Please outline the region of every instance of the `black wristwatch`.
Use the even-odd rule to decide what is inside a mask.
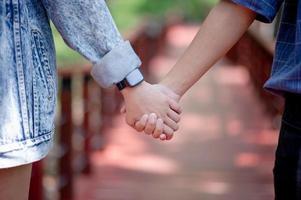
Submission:
[[[121,91],[122,90],[127,87],[133,87],[138,85],[142,82],[143,82],[144,79],[142,74],[139,69],[136,69],[129,74],[121,81],[118,83],[116,83],[117,88]]]

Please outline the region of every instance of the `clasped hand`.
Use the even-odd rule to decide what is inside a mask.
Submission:
[[[122,91],[125,101],[125,105],[121,111],[127,115],[125,116],[127,124],[134,128],[139,132],[144,131],[146,134],[151,135],[155,138],[159,138],[162,140],[169,140],[173,137],[175,130],[176,132],[179,128],[178,124],[180,120],[181,108],[179,104],[180,97],[171,90],[165,86],[160,84],[152,85],[146,82],[144,82],[133,88],[127,88]]]

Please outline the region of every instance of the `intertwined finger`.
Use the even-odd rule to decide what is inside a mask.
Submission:
[[[172,99],[170,99],[168,100],[170,108],[176,112],[176,113],[181,114],[182,113],[182,109],[180,105],[179,106],[179,102],[178,104],[175,100]]]
[[[166,140],[170,140],[173,136],[174,133],[173,128],[172,130],[169,126],[165,125],[164,124],[163,132],[166,136]]]
[[[168,117],[165,117],[164,121],[165,125],[169,126],[172,130],[173,128],[173,131],[177,131],[179,129],[179,125],[174,121]]]
[[[128,125],[134,128],[136,121],[133,119],[125,117],[127,118],[125,120]]]
[[[149,135],[152,135],[155,129],[157,120],[157,117],[155,113],[151,113],[148,118],[147,124],[145,129],[144,132]]]
[[[162,119],[158,119],[156,123],[156,127],[154,131],[153,136],[155,138],[159,138],[160,136],[163,132],[163,126],[164,124]]]
[[[167,114],[169,118],[173,120],[174,122],[179,123],[181,118],[180,114],[179,114],[173,110],[169,110]]]
[[[146,124],[148,120],[148,115],[146,114],[142,116],[140,120],[136,122],[134,127],[138,132],[142,132],[145,128]]]

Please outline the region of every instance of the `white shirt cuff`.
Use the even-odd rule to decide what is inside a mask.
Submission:
[[[91,75],[100,86],[104,88],[107,88],[121,81],[129,74],[136,69],[140,67],[141,61],[137,55],[134,51],[129,41],[124,41],[118,45],[104,56],[101,60],[94,65],[91,71]]]

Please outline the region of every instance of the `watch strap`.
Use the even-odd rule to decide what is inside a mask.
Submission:
[[[127,83],[126,79],[123,79],[123,80],[116,84],[117,88],[121,91],[122,90],[126,87],[127,87]]]
[[[138,68],[134,70],[126,76],[127,77],[123,79],[123,80],[116,84],[117,88],[120,90],[121,90],[128,86],[133,87],[141,83],[144,79],[142,74]]]

